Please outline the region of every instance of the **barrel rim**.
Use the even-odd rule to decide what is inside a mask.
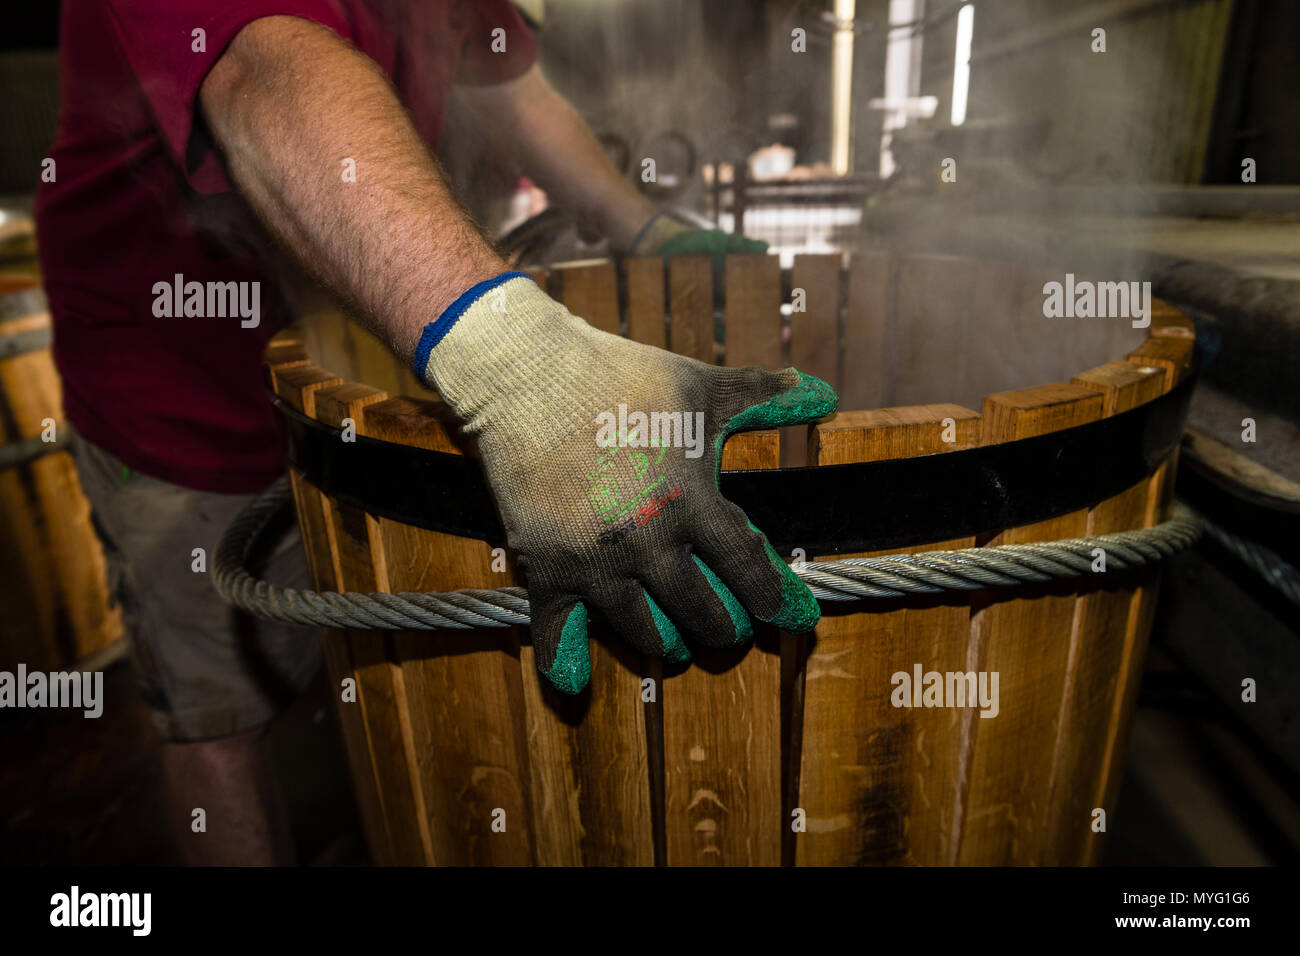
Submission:
[[[1096,505],[1154,474],[1178,446],[1203,356],[1193,336],[1189,362],[1172,388],[1129,410],[1036,436],[923,455],[846,464],[721,471],[720,488],[780,550],[800,547],[807,554],[839,554],[911,547],[1036,523]],[[288,405],[274,394],[273,368],[311,365],[300,331],[291,328],[270,340],[263,365],[287,445],[289,464],[321,492],[371,514],[428,530],[488,541],[505,541],[504,529],[477,458],[357,434],[344,443],[340,430]],[[1185,327],[1169,326],[1169,319],[1191,322],[1173,305],[1159,300],[1152,303],[1162,322],[1151,325],[1144,346],[1170,335],[1187,339]],[[391,396],[387,400],[401,399],[432,428],[447,430],[444,405],[408,396]],[[792,521],[783,505],[792,501],[816,502]]]

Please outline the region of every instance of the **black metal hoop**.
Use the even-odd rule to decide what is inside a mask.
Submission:
[[[809,557],[907,547],[961,537],[976,536],[1044,520],[1092,506],[1127,489],[1154,472],[1179,444],[1196,376],[1196,361],[1185,379],[1168,393],[1126,412],[1093,422],[1030,438],[933,455],[846,465],[722,472],[719,487],[784,554],[801,547]],[[321,423],[274,399],[284,429],[289,464],[329,497],[378,516],[434,531],[502,543],[505,535],[479,460],[360,436],[345,443],[341,430]]]

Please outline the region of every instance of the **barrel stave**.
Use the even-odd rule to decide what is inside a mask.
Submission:
[[[629,259],[625,262],[626,296],[625,316],[627,325],[627,335],[630,339],[660,348],[665,348],[667,344],[667,313],[665,297],[666,279],[663,260],[656,258]]]
[[[734,650],[718,651],[696,648],[693,663],[664,679],[662,695],[663,757],[666,793],[664,821],[667,865],[780,865],[782,837],[781,762],[781,704],[782,698],[780,637],[774,628],[756,623],[754,643]],[[734,435],[724,446],[723,467],[728,470],[778,467],[779,437],[775,430]]]
[[[1042,821],[1050,802],[1051,764],[1057,741],[1060,705],[1065,689],[1076,597],[1069,590],[1050,585],[1016,589],[1021,598],[987,591],[976,595],[972,623],[972,670],[999,674],[1001,711],[996,719],[982,719],[969,714],[968,791],[958,826],[959,851],[955,862],[1009,865],[1036,862],[1046,839]],[[1102,398],[1093,388],[1056,384],[988,396],[984,404],[983,444],[1011,441],[1091,422],[1101,417]],[[1088,511],[1081,511],[1001,532],[985,543],[993,546],[1082,536],[1086,529]]]
[[[668,262],[670,323],[669,328],[669,346],[673,352],[710,364],[716,364],[714,321],[714,280],[712,259],[708,256],[680,256]]]
[[[408,837],[428,832],[428,862],[440,865],[525,865],[533,862],[519,667],[520,627],[481,632],[395,631],[388,649],[390,666],[378,688],[393,695],[387,710],[396,710],[398,725],[385,730],[388,738],[400,734],[420,820],[404,829]],[[379,517],[370,549],[384,570],[380,589],[392,592],[501,587],[514,582],[509,573],[493,572],[492,543],[424,530]],[[370,404],[363,412],[361,431],[366,437],[458,454],[463,440],[441,404],[404,397]],[[372,735],[376,733],[375,720],[368,719]]]
[[[1109,726],[1122,674],[1132,652],[1132,631],[1129,626],[1141,594],[1134,586],[1146,573],[1105,580],[1098,586],[1084,589],[1076,603],[1057,747],[1053,754],[1051,796],[1044,823],[1048,835],[1039,862],[1048,865],[1078,864],[1096,853],[1092,845],[1100,840],[1100,831],[1094,829],[1094,810],[1102,805],[1108,768],[1108,736],[1100,729]],[[1159,370],[1119,360],[1076,375],[1073,383],[1098,390],[1103,395],[1103,415],[1107,417],[1129,410],[1162,394],[1164,377]],[[1146,479],[1089,510],[1086,533],[1091,536],[1144,527],[1149,512],[1150,480]]]
[[[552,270],[551,279],[559,299],[573,314],[581,317],[594,327],[614,335],[620,334],[620,316],[617,275],[614,262],[607,260],[559,266]]]
[[[393,821],[381,802],[376,782],[372,749],[362,709],[358,705],[363,694],[344,631],[326,628],[322,633],[323,656],[336,694],[337,711],[366,839],[374,859],[383,864],[397,861],[387,832]],[[317,589],[342,590],[333,556],[325,513],[327,499],[291,468],[290,477],[306,561]],[[303,384],[287,382],[284,372],[310,366],[300,335],[296,330],[285,330],[273,338],[265,354],[264,365],[269,385],[277,397],[300,411],[304,405],[303,386],[310,388],[315,384],[310,378]],[[344,700],[344,682],[350,680],[355,688],[356,701]],[[313,388],[313,393],[328,393],[330,389]]]
[[[806,832],[796,835],[798,865],[950,863],[962,739],[961,711],[893,706],[893,675],[901,671],[912,677],[914,663],[926,671],[965,671],[969,638],[969,601],[961,595],[950,601],[902,601],[870,606],[827,604],[811,644],[805,671],[798,806],[806,816]],[[812,447],[818,466],[942,453],[977,444],[980,432],[980,414],[953,404],[842,412],[816,427]],[[930,544],[922,551],[971,546],[972,538]],[[919,550],[902,549],[851,556],[859,557]]]

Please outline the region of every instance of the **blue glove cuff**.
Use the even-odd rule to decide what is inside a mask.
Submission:
[[[479,282],[464,292],[450,305],[439,316],[435,321],[426,325],[422,331],[412,365],[417,376],[424,382],[424,374],[428,364],[431,351],[447,334],[455,324],[473,303],[496,287],[512,279],[519,278],[533,279],[527,273],[520,271],[510,271],[489,279]]]

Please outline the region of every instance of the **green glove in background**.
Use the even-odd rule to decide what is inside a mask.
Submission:
[[[747,238],[715,229],[704,229],[692,227],[672,218],[667,213],[660,213],[649,220],[633,242],[628,254],[635,256],[661,256],[667,258],[672,256],[694,254],[765,253],[769,246],[765,241]]]
[[[587,685],[591,671],[587,631],[589,611],[598,610],[637,651],[682,662],[690,657],[684,638],[711,647],[728,647],[752,637],[751,617],[793,631],[810,631],[821,615],[816,600],[739,508],[722,497],[717,480],[723,440],[735,431],[813,422],[834,410],[837,398],[828,384],[792,369],[721,368],[595,330],[554,301],[523,273],[508,273],[471,288],[423,331],[414,364],[422,379],[438,390],[477,441],[511,547],[527,577],[536,665],[561,692],[578,693]]]

